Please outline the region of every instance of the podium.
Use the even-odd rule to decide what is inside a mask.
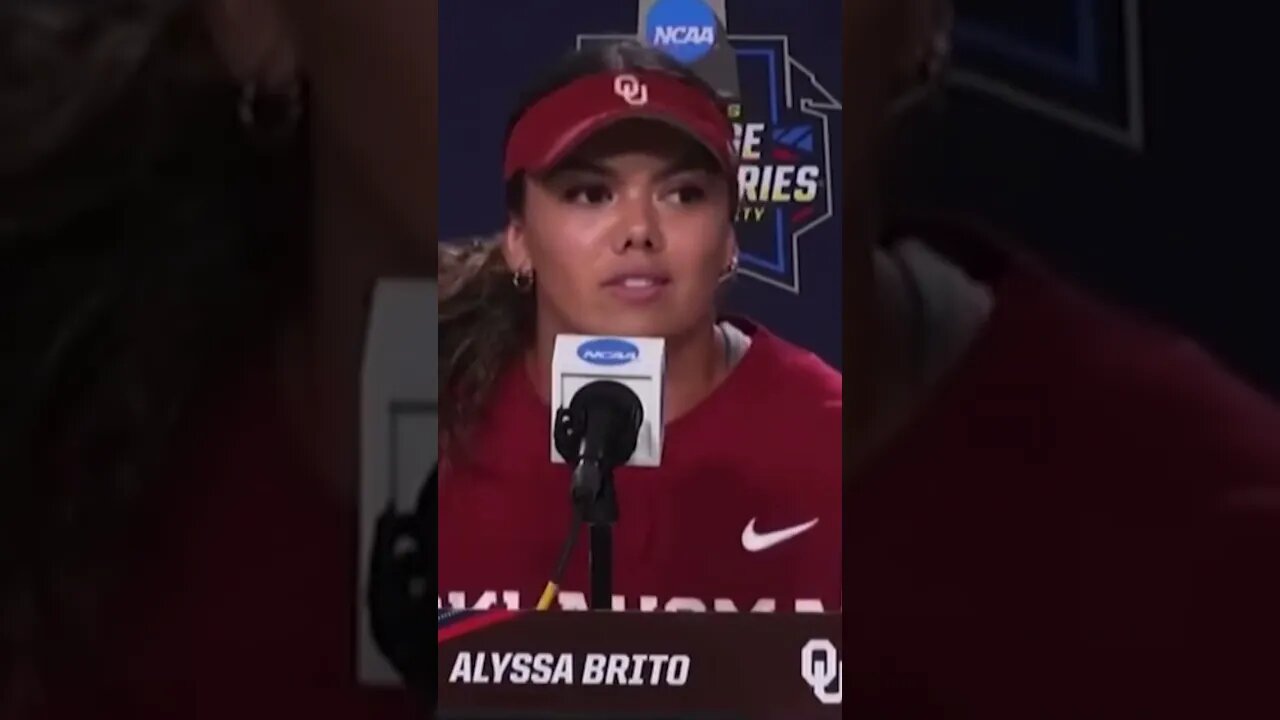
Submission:
[[[523,612],[495,609],[438,611],[438,718],[445,720],[831,720],[841,717],[842,667],[842,616],[837,613],[790,614],[756,613],[614,612],[569,611]]]

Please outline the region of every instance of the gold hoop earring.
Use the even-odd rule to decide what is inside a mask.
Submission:
[[[240,123],[256,141],[267,145],[276,144],[293,136],[299,126],[303,111],[302,84],[296,80],[283,87],[267,93],[258,83],[252,82],[243,85],[237,106],[237,112]]]
[[[737,274],[739,267],[739,260],[736,254],[731,259],[729,265],[723,270],[718,282],[723,283],[731,279]]]
[[[533,287],[535,278],[532,270],[521,270],[512,273],[512,284],[518,292],[527,292]]]

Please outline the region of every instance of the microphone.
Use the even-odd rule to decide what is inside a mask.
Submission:
[[[662,450],[665,359],[665,341],[659,338],[587,336],[562,334],[557,336],[553,352],[551,393],[552,427],[551,462],[579,466],[584,457],[612,468],[618,466],[657,467],[660,463]]]
[[[632,338],[567,335],[557,335],[552,362],[552,462],[572,465],[570,494],[573,507],[573,524],[552,579],[539,602],[539,609],[549,608],[582,523],[590,526],[591,608],[598,610],[609,609],[612,597],[612,529],[620,514],[612,480],[615,467],[626,465],[657,467],[662,451],[665,342],[659,338]]]
[[[627,385],[611,380],[594,380],[582,387],[573,397],[568,408],[558,409],[553,436],[558,454],[574,465],[572,491],[575,504],[590,504],[599,496],[604,488],[605,477],[618,465],[628,462],[635,451],[644,415],[641,399]]]

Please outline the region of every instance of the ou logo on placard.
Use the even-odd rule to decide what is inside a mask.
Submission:
[[[647,86],[634,75],[628,74],[622,74],[615,77],[614,84],[614,92],[628,104],[634,106],[641,106],[646,104],[648,99]]]
[[[824,705],[838,705],[842,703],[842,686],[843,664],[834,645],[830,640],[815,640],[807,642],[801,653],[801,674],[806,683],[812,688],[816,698]]]

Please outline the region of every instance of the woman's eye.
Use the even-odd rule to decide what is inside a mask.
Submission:
[[[693,204],[703,201],[707,195],[705,188],[699,185],[690,184],[681,186],[673,190],[668,196],[676,202],[682,204]]]
[[[599,184],[573,186],[567,189],[564,194],[564,199],[569,203],[594,205],[605,203],[612,199],[612,193],[606,185]]]

